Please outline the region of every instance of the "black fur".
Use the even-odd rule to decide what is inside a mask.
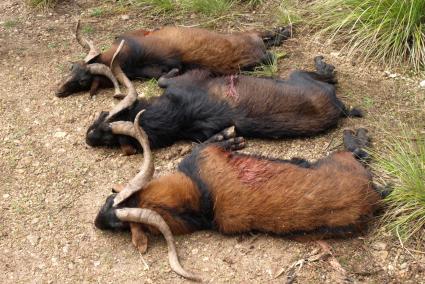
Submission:
[[[159,56],[154,50],[150,50],[138,42],[131,36],[121,36],[116,39],[118,44],[121,40],[125,40],[125,47],[132,52],[122,52],[118,57],[124,72],[129,79],[146,78],[155,78],[157,79],[174,68],[182,69],[181,61],[174,57],[170,58]]]
[[[298,71],[291,73],[288,80],[265,78],[254,78],[246,76],[234,77],[233,85],[237,88],[241,88],[242,92],[236,102],[220,97],[216,97],[210,89],[212,85],[226,88],[230,77],[213,77],[210,72],[203,70],[194,70],[177,77],[160,79],[160,84],[165,90],[162,96],[147,100],[143,99],[138,100],[130,107],[122,111],[107,122],[104,121],[105,115],[99,117],[87,131],[86,142],[92,146],[110,146],[129,145],[136,149],[141,150],[137,142],[132,138],[117,135],[114,139],[108,124],[113,121],[133,121],[138,112],[145,108],[140,123],[148,135],[152,148],[166,147],[179,140],[188,140],[198,142],[202,142],[225,128],[235,125],[237,134],[246,137],[268,138],[272,139],[292,137],[313,136],[336,126],[340,117],[346,115],[346,106],[337,98],[334,85],[327,82],[333,80],[334,76],[329,70],[334,70],[321,61],[320,67],[328,70],[321,73]],[[262,94],[251,90],[263,86],[270,91]],[[310,95],[321,100],[310,100]]]
[[[223,129],[232,125],[232,117],[233,111],[226,102],[213,99],[207,96],[207,93],[202,90],[189,87],[189,91],[178,88],[169,88],[162,96],[153,99],[148,102],[145,100],[138,100],[132,107],[121,112],[114,117],[112,121],[132,121],[140,110],[145,109],[147,110],[142,114],[140,124],[147,134],[152,148],[166,147],[173,144],[176,140],[189,140],[197,142],[202,142]],[[112,133],[107,123],[104,122],[106,115],[101,115],[90,127],[87,132],[86,139],[87,144],[94,146],[98,146],[103,145],[112,147],[127,143],[140,150],[138,143],[133,138],[121,136],[111,140]],[[106,137],[105,141],[102,141],[102,137]]]
[[[96,217],[95,221],[95,225],[98,229],[105,230],[129,230],[129,224],[118,219],[115,212],[116,209],[128,207],[137,207],[138,202],[137,198],[130,198],[126,200],[115,208],[113,208],[113,203],[114,199],[117,194],[115,193],[109,196],[106,200],[104,204]]]
[[[189,215],[186,219],[191,224],[196,226],[200,229],[211,229],[214,227],[213,222],[214,217],[213,204],[211,198],[210,191],[207,185],[203,181],[200,176],[198,164],[201,157],[200,153],[204,146],[205,145],[199,145],[178,165],[178,171],[182,172],[192,180],[196,184],[201,196],[200,199],[200,204],[201,212],[197,212],[193,215]]]

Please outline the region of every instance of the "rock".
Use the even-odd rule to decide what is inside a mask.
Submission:
[[[387,258],[389,254],[389,252],[387,251],[380,251],[376,253],[377,257],[379,257],[382,262],[384,262]]]
[[[122,15],[121,18],[123,20],[129,20],[130,19],[129,15]]]
[[[376,242],[372,244],[372,248],[379,251],[385,250],[387,246],[388,245],[382,242]]]
[[[6,199],[10,197],[10,194],[3,194],[3,198]]]
[[[96,268],[98,266],[102,263],[99,261],[94,261],[93,263]]]
[[[199,250],[197,248],[194,248],[194,250],[193,248],[191,252],[193,252],[191,253],[195,255],[198,254]]]
[[[37,245],[39,240],[39,236],[33,235],[29,235],[28,234],[27,239],[30,243],[32,246],[36,246]]]
[[[419,85],[420,85],[421,88],[425,88],[425,80],[424,80],[422,81],[421,81]]]
[[[62,131],[58,131],[54,133],[54,137],[59,138],[64,138],[67,134],[67,133]]]

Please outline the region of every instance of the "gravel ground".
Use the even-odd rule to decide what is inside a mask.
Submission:
[[[67,62],[81,57],[82,50],[74,40],[72,31],[77,17],[84,11],[83,21],[92,23],[96,43],[107,46],[115,35],[130,28],[145,26],[152,28],[176,21],[189,24],[197,21],[193,17],[158,21],[152,17],[144,17],[143,7],[131,12],[125,11],[129,19],[124,21],[122,13],[113,3],[100,2],[114,12],[100,17],[89,17],[87,10],[100,4],[95,1],[65,1],[50,11],[31,11],[18,0],[3,0],[0,4],[0,58],[2,67],[0,73],[0,117],[1,189],[0,202],[0,283],[67,283],[86,282],[153,283],[186,282],[168,268],[166,244],[161,237],[152,238],[147,253],[142,256],[132,246],[129,233],[106,233],[95,229],[93,221],[98,209],[110,192],[112,183],[124,182],[136,173],[141,160],[140,156],[124,157],[117,150],[89,148],[84,141],[86,130],[98,111],[110,109],[114,102],[111,91],[105,91],[92,99],[86,94],[60,99],[53,95],[57,83],[67,71]],[[383,131],[399,120],[415,123],[424,122],[424,91],[419,89],[419,81],[416,77],[386,76],[383,68],[358,64],[324,43],[312,40],[300,33],[281,47],[289,56],[279,63],[282,77],[294,68],[312,68],[312,57],[322,53],[328,61],[336,66],[340,83],[338,94],[349,105],[360,105],[367,111],[367,118],[343,120],[339,127],[322,136],[311,139],[279,141],[249,140],[246,152],[281,158],[297,156],[313,159],[321,157],[340,144],[342,129],[348,127],[367,126],[374,137],[375,145],[379,150],[379,139],[385,135]],[[214,283],[285,283],[284,275],[275,279],[274,275],[295,261],[312,253],[318,246],[314,243],[301,243],[262,234],[258,235],[226,236],[208,231],[177,237],[179,253],[184,267],[201,274]],[[353,239],[329,241],[336,257],[354,282],[383,283],[425,283],[425,258],[423,253],[403,250],[397,241],[390,236],[378,234],[375,225],[367,235]],[[305,264],[295,280],[300,283],[337,282],[339,277],[327,259]],[[182,157],[180,151],[190,143],[181,142],[169,148],[155,151],[156,175],[162,175],[173,170]],[[223,30],[246,29],[249,24],[223,21],[217,28]],[[145,86],[138,82],[137,87],[141,91]]]

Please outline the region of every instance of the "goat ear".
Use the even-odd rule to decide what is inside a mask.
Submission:
[[[131,232],[132,236],[132,242],[134,246],[138,249],[140,253],[144,254],[147,250],[148,244],[148,239],[145,233],[141,224],[135,223],[130,223]]]
[[[92,82],[90,90],[90,96],[93,96],[97,94],[100,84],[100,80],[98,76],[95,76]]]

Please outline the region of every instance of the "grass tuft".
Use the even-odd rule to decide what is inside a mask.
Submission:
[[[86,35],[90,35],[94,33],[94,29],[93,27],[89,25],[86,25],[82,27],[82,32]]]
[[[311,10],[314,15],[312,23],[320,29],[319,34],[326,34],[345,43],[345,47],[351,54],[359,52],[365,59],[374,58],[388,65],[398,65],[407,62],[417,70],[425,66],[425,0],[402,0],[398,1],[392,0],[317,0],[311,6]]]
[[[209,16],[217,16],[222,15],[230,9],[233,5],[235,1],[229,0],[182,0],[181,3],[183,9],[200,13]]]
[[[95,7],[97,8],[93,8],[90,12],[90,16],[93,17],[99,17],[103,16],[105,11],[104,10],[104,9],[100,7]]]
[[[403,243],[414,236],[424,239],[425,221],[425,139],[424,135],[409,129],[404,125],[398,137],[392,136],[385,141],[382,151],[374,154],[376,162],[375,168],[378,173],[381,173],[381,177],[392,181],[392,192],[385,200],[388,205],[388,208],[384,216],[384,222],[383,229],[395,233]]]
[[[292,24],[292,25],[301,22],[302,17],[301,16],[301,12],[299,8],[301,5],[299,0],[282,0],[277,10],[277,20],[279,24],[280,25],[284,25],[284,26]]]
[[[157,13],[166,12],[168,12],[173,10],[176,8],[175,1],[171,0],[136,0],[137,5],[140,6],[148,6],[152,7],[153,11]]]
[[[253,71],[246,71],[242,72],[242,74],[247,75],[259,77],[274,77],[278,76],[279,69],[278,66],[278,60],[282,58],[287,54],[282,52],[283,53],[272,53],[273,55],[268,62],[266,62],[256,67],[255,67]]]
[[[6,29],[10,29],[16,27],[18,25],[18,21],[14,20],[8,20],[4,22],[3,25]]]
[[[54,6],[57,2],[57,0],[26,0],[27,4],[32,7],[37,8],[50,8]]]

